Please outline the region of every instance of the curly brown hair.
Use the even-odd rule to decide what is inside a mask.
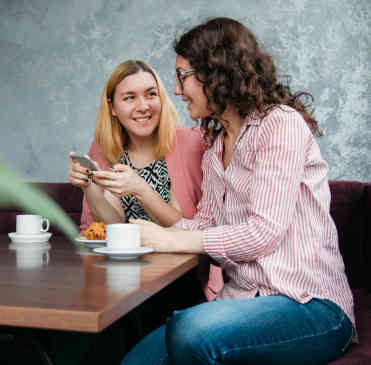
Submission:
[[[292,93],[287,78],[285,83],[278,81],[273,59],[267,52],[262,49],[253,33],[246,27],[238,21],[228,18],[215,18],[193,28],[174,41],[173,46],[176,53],[189,61],[191,66],[196,72],[196,78],[203,83],[203,90],[208,100],[208,104],[212,103],[216,108],[215,114],[201,120],[201,127],[205,132],[205,138],[211,145],[219,132],[223,129],[217,118],[225,111],[227,104],[235,107],[242,119],[253,112],[257,112],[264,117],[276,106],[281,104],[290,106],[300,113],[315,135],[323,135],[317,123],[313,117],[313,109],[309,110],[313,102],[313,96],[307,92],[300,92]]]

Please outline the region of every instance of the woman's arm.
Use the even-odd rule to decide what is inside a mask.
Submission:
[[[92,183],[87,187],[83,188],[84,193],[92,216],[94,220],[99,221],[103,221],[107,224],[118,223],[122,223],[125,217],[123,209],[117,204],[117,198],[108,193],[104,191],[94,183]]]
[[[191,253],[201,254],[206,252],[203,247],[203,231],[188,231],[171,228],[164,228],[152,222],[138,219],[130,222],[141,225],[141,245],[153,248],[157,252]]]
[[[146,182],[143,187],[136,195],[137,199],[152,221],[164,227],[170,227],[182,218],[182,213],[180,208],[175,198],[173,190],[171,193],[171,198],[169,204],[164,201]]]
[[[91,183],[88,187],[83,189],[85,194],[86,199],[89,206],[92,217],[97,221],[102,220],[107,224],[118,223],[122,223],[125,218],[125,214],[120,202],[119,199],[107,191],[104,191],[94,183]]]
[[[82,229],[85,229],[91,222],[92,219],[97,221],[102,220],[106,223],[112,223],[121,222],[125,216],[123,210],[120,206],[118,199],[108,192],[105,192],[93,183],[89,177],[89,172],[87,168],[82,166],[74,160],[71,154],[72,161],[69,170],[69,177],[71,184],[80,187],[84,193],[84,199],[82,219]]]
[[[107,171],[96,171],[93,178],[97,185],[119,198],[119,197],[127,195],[134,195],[143,208],[152,220],[161,225],[167,227],[172,225],[182,218],[182,214],[173,195],[169,205],[164,201],[152,188],[147,182],[128,166],[124,165],[115,165],[115,172]]]

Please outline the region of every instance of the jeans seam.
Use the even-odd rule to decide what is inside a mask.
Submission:
[[[273,343],[273,342],[257,345],[249,345],[241,347],[236,347],[232,349],[226,350],[222,353],[223,356],[227,354],[236,350],[246,349],[254,347],[255,348],[267,346],[269,346],[273,344],[279,344],[288,343],[296,340],[300,340],[312,337],[325,335],[330,332],[339,329],[344,321],[344,319],[347,319],[346,315],[343,313],[340,321],[337,325],[332,327],[329,329],[320,333],[299,337],[297,337],[285,340],[279,341]],[[349,340],[348,339],[347,344],[349,344]],[[346,349],[346,346],[342,347]],[[351,335],[350,340],[352,337]]]

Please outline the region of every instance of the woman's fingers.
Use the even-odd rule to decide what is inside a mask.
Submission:
[[[108,191],[118,197],[120,197],[125,194],[122,189],[121,185],[117,182],[109,180],[96,178],[94,176],[93,180],[95,184]]]
[[[116,164],[111,167],[113,171],[118,172],[128,172],[132,170],[129,166],[121,164]]]
[[[149,221],[141,219],[131,219],[130,218],[129,223],[134,224],[152,225],[156,225],[155,224]]]
[[[93,174],[94,178],[104,179],[109,180],[117,180],[117,174],[113,172],[105,171],[94,171]]]
[[[89,185],[89,180],[87,176],[82,174],[76,173],[72,173],[69,178],[70,178],[71,185],[72,184],[78,186],[85,186]]]
[[[108,179],[104,178],[96,177],[98,176],[93,175],[93,179],[96,184],[102,186],[100,187],[109,188],[118,188],[120,185],[118,181]]]

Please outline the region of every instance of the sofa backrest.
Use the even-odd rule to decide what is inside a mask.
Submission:
[[[35,186],[36,186],[47,193],[52,199],[58,203],[61,207],[79,227],[80,222],[82,207],[82,198],[83,194],[81,189],[74,186],[69,183],[30,183]],[[1,207],[0,212],[0,234],[6,234],[10,232],[15,232],[16,226],[16,214],[22,214],[22,211],[17,207]],[[56,234],[62,234],[52,223],[50,231]]]
[[[331,200],[330,212],[335,222],[338,231],[339,241],[339,245],[344,261],[346,267],[346,271],[351,287],[356,288],[369,286],[371,273],[369,267],[371,263],[371,183],[364,183],[356,181],[350,181],[330,180]],[[60,205],[62,209],[66,212],[78,226],[80,223],[82,204],[82,198],[83,194],[81,189],[73,186],[69,183],[32,183],[44,191]],[[6,207],[0,207],[0,234],[5,234],[15,231],[15,215],[22,213],[18,208]],[[56,234],[60,234],[57,228],[52,225],[50,231]]]
[[[354,288],[365,287],[369,281],[369,277],[370,269],[368,268],[369,260],[369,226],[371,222],[369,217],[371,213],[370,209],[367,210],[366,203],[367,194],[371,192],[369,185],[358,181],[350,181],[330,180],[331,199],[330,212],[335,222],[338,232],[340,250],[343,257],[350,286]]]

